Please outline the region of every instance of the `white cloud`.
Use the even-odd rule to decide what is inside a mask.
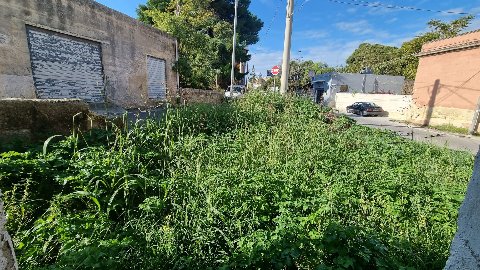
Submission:
[[[319,39],[328,36],[328,32],[327,32],[323,30],[307,30],[303,31],[295,32],[293,34],[293,38],[296,39]]]
[[[476,7],[469,10],[469,13],[475,15],[476,15],[480,14],[480,6],[478,7]]]
[[[406,36],[396,36],[395,38],[385,39],[372,38],[358,39],[350,41],[339,39],[327,39],[310,46],[301,48],[301,53],[292,49],[291,59],[312,60],[316,62],[320,61],[326,63],[330,66],[340,66],[345,65],[346,60],[361,43],[383,44],[384,45],[399,47],[404,42],[414,38],[410,34]],[[257,74],[261,73],[264,77],[266,74],[266,70],[268,70],[275,65],[281,64],[283,51],[279,50],[271,51],[259,47],[251,50],[252,58],[250,62],[250,67],[255,66],[255,70]]]
[[[340,22],[335,24],[336,27],[341,30],[350,32],[356,34],[362,35],[367,34],[374,32],[373,28],[370,25],[367,20],[360,20],[362,21],[350,22]]]
[[[356,13],[357,9],[358,8],[349,8],[345,11],[348,13]]]
[[[464,32],[467,32],[476,30],[480,29],[480,18],[475,18],[477,19],[472,20],[470,25],[466,28]]]
[[[397,17],[394,17],[384,22],[391,24],[389,23],[393,23],[399,20],[398,19]]]
[[[460,7],[461,8],[454,8],[446,10],[444,10],[446,11],[441,13],[441,17],[447,17],[456,16],[460,15],[457,13],[464,13],[465,11],[464,9]],[[451,13],[448,13],[449,12]]]
[[[266,77],[266,71],[271,69],[272,67],[281,63],[282,59],[283,51],[276,50],[278,51],[267,50],[263,48],[257,48],[251,52],[252,57],[249,65],[251,69],[255,65],[255,74],[261,74]]]
[[[391,5],[390,4],[378,1],[376,2],[371,3],[368,13],[368,14],[373,15],[383,15],[400,11],[402,10],[394,8],[389,8],[387,7]]]
[[[335,24],[335,26],[339,29],[343,31],[350,32],[356,35],[367,35],[374,38],[385,39],[389,39],[395,37],[395,36],[385,31],[379,30],[374,29],[367,20],[359,20],[361,21],[349,22],[340,22]]]

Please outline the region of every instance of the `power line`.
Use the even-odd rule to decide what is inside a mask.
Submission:
[[[327,0],[334,3],[335,3],[358,6],[370,7],[374,7],[390,9],[400,9],[414,11],[431,12],[448,14],[461,15],[471,15],[470,13],[464,12],[451,11],[439,10],[427,9],[415,7],[408,6],[390,5],[383,4],[375,2],[375,3],[370,2],[366,1],[356,0],[345,1],[339,0]]]
[[[298,12],[302,10],[306,3],[310,1],[311,0],[304,0],[300,6],[299,7],[297,11],[295,12]]]
[[[265,33],[265,39],[269,34],[270,32],[274,22],[275,22],[276,17],[277,17],[280,6],[283,2],[283,0],[279,0],[275,9],[274,14],[270,23],[268,26],[268,27]]]

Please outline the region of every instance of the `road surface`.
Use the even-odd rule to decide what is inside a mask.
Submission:
[[[392,121],[387,117],[364,117],[348,114],[349,117],[357,121],[358,124],[375,128],[391,130],[406,138],[407,138],[422,142],[431,143],[440,146],[444,146],[456,150],[462,150],[471,152],[473,155],[478,153],[480,145],[480,137],[461,135],[454,134],[425,128]]]

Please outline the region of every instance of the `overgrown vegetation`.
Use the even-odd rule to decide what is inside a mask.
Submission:
[[[233,32],[234,2],[227,0],[213,0],[209,1],[199,0],[147,0],[145,5],[140,5],[138,10],[139,20],[151,25],[176,37],[179,42],[179,59],[174,68],[179,72],[181,87],[190,87],[202,89],[211,89],[215,87],[217,82],[221,88],[225,89],[230,84],[231,58],[233,47],[232,40]],[[239,0],[238,13],[236,59],[237,63],[249,61],[251,57],[247,47],[258,42],[258,35],[264,23],[249,10],[251,0]],[[237,79],[241,79],[245,76],[239,69],[235,69],[235,75]]]
[[[169,111],[161,123],[150,120],[140,122],[126,130],[112,130],[72,136],[59,142],[51,142],[39,152],[4,152],[0,158],[0,183],[8,215],[8,228],[13,236],[21,269],[441,269],[446,261],[449,245],[455,231],[457,211],[463,197],[473,164],[472,155],[405,140],[392,133],[355,125],[349,118],[338,117],[305,99],[253,93],[236,102],[213,106],[202,105]]]

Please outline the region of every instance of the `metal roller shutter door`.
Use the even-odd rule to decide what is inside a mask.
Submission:
[[[149,98],[154,99],[162,99],[162,100],[166,99],[166,64],[165,60],[160,59],[148,56],[147,55],[147,60],[148,82],[148,92]]]
[[[99,43],[94,42],[32,27],[27,27],[27,33],[30,52],[33,76],[38,98],[45,99],[78,98],[91,103],[99,103],[105,101],[103,91],[104,87],[102,62],[101,55],[101,47]]]

